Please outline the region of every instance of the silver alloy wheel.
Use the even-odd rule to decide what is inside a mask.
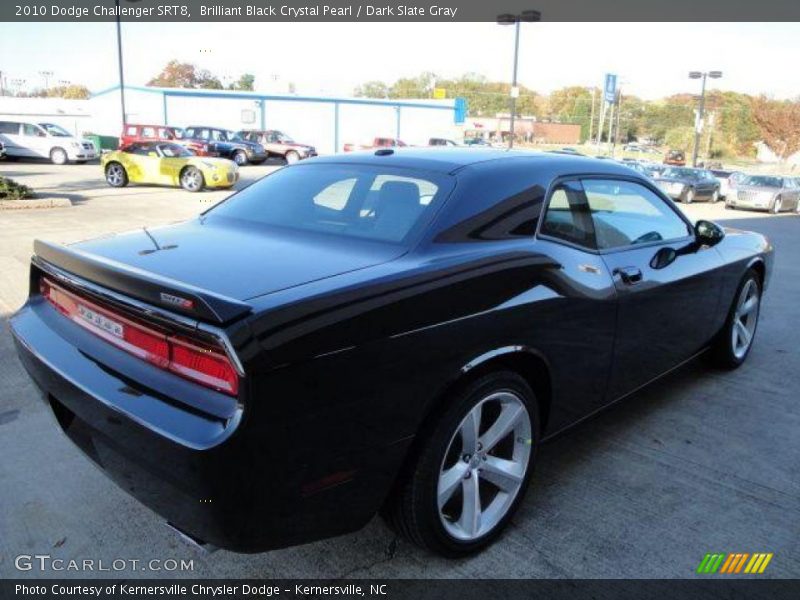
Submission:
[[[124,176],[123,167],[118,164],[112,164],[107,168],[106,173],[106,179],[111,185],[116,187],[121,186],[124,180]]]
[[[694,195],[694,191],[691,189],[689,189],[686,194],[685,197],[685,203],[689,204],[692,203]]]
[[[505,390],[492,393],[474,406],[460,424],[450,441],[440,468],[437,493],[439,516],[446,531],[454,538],[464,541],[474,540],[490,532],[508,512],[523,483],[529,464],[533,440],[530,416],[522,400],[515,392]]]
[[[200,189],[202,185],[202,176],[199,170],[195,168],[191,168],[186,170],[182,176],[181,180],[184,187],[191,191],[196,191]]]
[[[286,153],[285,157],[287,164],[293,164],[299,161],[299,156],[297,152],[293,151],[290,151]]]
[[[740,292],[735,309],[731,337],[733,352],[734,356],[740,360],[744,357],[752,343],[755,333],[759,310],[760,299],[758,285],[754,279],[749,279]]]
[[[782,205],[782,199],[779,195],[775,200],[771,211],[772,213],[777,214],[781,211]]]
[[[717,203],[719,199],[719,194],[718,190],[715,190],[712,195],[711,203]]]
[[[234,161],[237,165],[242,166],[246,164],[247,162],[247,158],[245,153],[241,151],[238,151],[234,153]]]

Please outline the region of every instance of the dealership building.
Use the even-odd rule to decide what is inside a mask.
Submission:
[[[345,143],[363,144],[377,137],[398,138],[409,144],[427,144],[430,137],[461,139],[468,104],[461,98],[442,100],[426,99],[420,100],[376,99],[280,94],[219,90],[124,86],[127,123],[148,124],[163,124],[180,127],[195,125],[215,126],[233,130],[248,129],[278,129],[300,142],[314,145],[322,155],[341,151]],[[79,135],[88,133],[117,136],[122,132],[120,86],[115,86],[95,93],[87,100],[76,100],[0,97],[0,117],[54,122]]]

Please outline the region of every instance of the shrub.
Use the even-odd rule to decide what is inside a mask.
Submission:
[[[31,189],[10,179],[0,176],[0,201],[5,200],[17,200],[31,197],[33,193]]]

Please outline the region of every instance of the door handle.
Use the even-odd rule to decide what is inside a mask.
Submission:
[[[613,273],[619,276],[623,282],[629,285],[633,285],[639,283],[643,278],[641,270],[639,268],[630,266],[631,267],[621,267],[614,269]]]

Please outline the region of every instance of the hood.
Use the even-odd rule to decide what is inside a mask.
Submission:
[[[202,163],[212,164],[214,167],[232,169],[230,168],[238,169],[237,165],[233,161],[228,159],[215,157],[197,156],[189,159],[191,163],[199,164]]]
[[[171,280],[241,301],[303,284],[376,265],[397,258],[405,252],[403,248],[386,244],[263,227],[237,222],[231,219],[202,217],[175,225],[138,230],[74,244],[74,248]]]

